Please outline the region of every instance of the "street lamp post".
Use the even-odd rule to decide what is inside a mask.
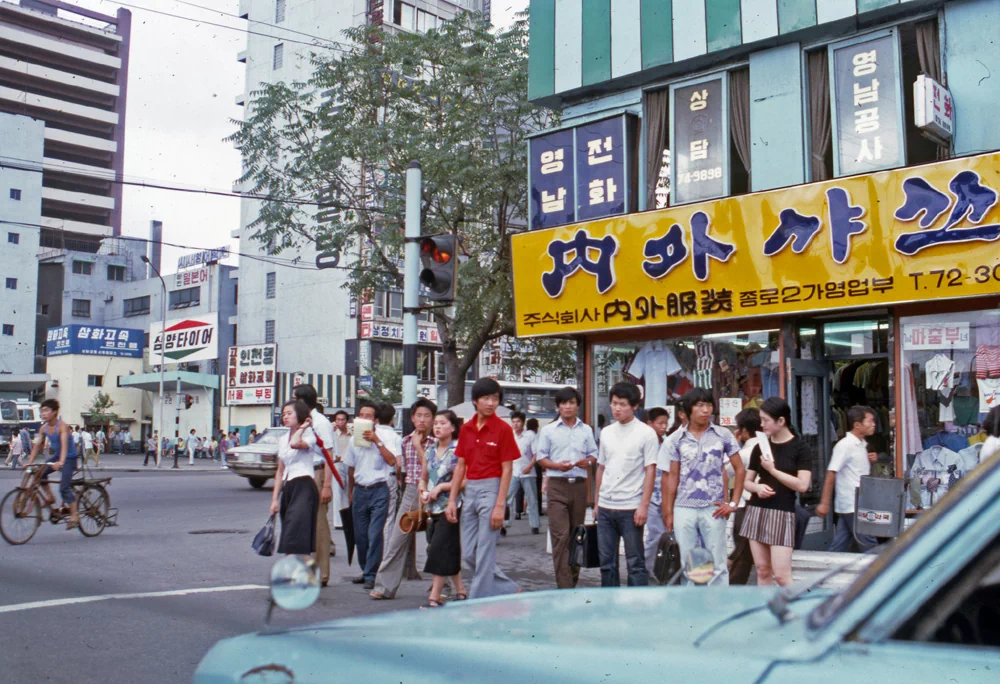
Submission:
[[[143,263],[147,264],[160,280],[163,293],[161,301],[162,317],[162,321],[161,336],[163,336],[166,326],[167,296],[167,289],[164,281],[160,273],[150,261],[146,255],[142,255],[141,259]],[[165,356],[161,345],[159,388],[160,403],[159,412],[159,426],[164,428],[163,415],[165,399],[164,392],[164,382]],[[157,439],[156,450],[156,467],[160,467],[162,455],[162,448],[163,434]]]

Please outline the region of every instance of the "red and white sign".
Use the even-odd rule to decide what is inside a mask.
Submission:
[[[175,288],[183,288],[207,283],[209,279],[209,268],[201,268],[195,270],[179,272],[175,274]]]
[[[381,339],[403,341],[403,326],[397,325],[373,322],[361,322],[361,338],[366,339]],[[419,327],[417,333],[418,333],[417,340],[418,344],[440,344],[440,338],[439,333],[436,327]]]
[[[924,323],[903,325],[903,349],[915,351],[920,350],[969,349],[970,340],[969,322],[958,322],[960,323],[936,324]]]
[[[374,314],[374,304],[371,303],[361,304],[361,315],[362,321],[372,321]]]
[[[227,404],[232,405],[273,405],[275,395],[274,390],[276,375],[276,344],[268,344],[235,346],[229,348],[227,366]]]
[[[944,141],[950,140],[953,134],[954,126],[954,110],[952,96],[948,89],[922,73],[914,84],[914,109],[915,125],[919,128]]]
[[[251,389],[227,389],[226,400],[227,405],[235,406],[242,405],[273,405],[275,394],[273,386],[265,388]]]

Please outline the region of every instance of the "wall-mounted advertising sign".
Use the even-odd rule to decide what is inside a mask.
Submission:
[[[153,322],[150,326],[151,349],[150,354],[150,363],[155,364],[185,363],[204,360],[210,360],[218,358],[218,313],[193,316],[167,322],[165,330],[161,322]]]
[[[227,404],[232,405],[268,405],[273,403],[276,374],[276,344],[266,344],[234,346],[228,349],[227,362]]]
[[[676,205],[724,196],[729,192],[729,139],[726,73],[695,82],[671,87],[671,148],[672,152],[671,179],[672,204]]]
[[[73,324],[48,329],[46,344],[46,356],[51,357],[72,354],[119,357],[141,358],[144,346],[144,331],[137,329],[126,329],[102,326],[86,326]]]
[[[220,261],[229,256],[229,248],[224,246],[219,248],[200,251],[192,254],[187,254],[183,255],[178,258],[178,269],[190,268]]]

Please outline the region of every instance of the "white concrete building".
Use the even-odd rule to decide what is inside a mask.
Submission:
[[[315,270],[286,267],[242,257],[240,271],[240,304],[236,324],[239,344],[277,342],[277,368],[284,373],[359,376],[359,355],[370,360],[383,353],[371,344],[358,344],[361,333],[360,307],[353,306],[344,285],[346,271],[338,269]],[[369,22],[380,25],[387,31],[427,30],[465,10],[483,10],[484,0],[240,0],[240,15],[251,20],[273,24],[258,32],[271,35],[247,35],[247,48],[239,53],[238,60],[246,64],[245,91],[236,98],[241,106],[262,83],[306,79],[310,74],[309,53],[314,50],[307,35],[344,43],[344,29]],[[258,201],[242,200],[241,227],[232,234],[240,239],[240,253],[267,256],[248,226],[257,218],[260,206]],[[401,307],[397,316],[390,316],[390,303],[384,297],[378,320],[390,327],[397,319],[401,330]],[[298,254],[282,251],[282,259],[299,256],[303,265],[315,264],[315,250],[307,249]],[[401,334],[395,339],[395,327],[387,328],[386,346],[397,346],[401,357]],[[438,379],[433,368],[428,366],[426,383],[432,384]],[[375,323],[375,310],[367,323]]]

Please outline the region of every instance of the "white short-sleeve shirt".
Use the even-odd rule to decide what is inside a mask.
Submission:
[[[836,473],[835,492],[835,513],[840,514],[846,514],[853,513],[855,508],[855,491],[860,485],[860,477],[870,475],[870,463],[867,456],[868,451],[866,442],[849,432],[834,447],[828,470]]]
[[[307,449],[294,449],[290,447],[291,431],[280,437],[278,455],[285,467],[284,480],[289,481],[298,477],[307,476],[311,478],[314,476],[313,450],[316,444],[315,437],[310,430],[305,430],[302,437],[303,441],[311,446]]]
[[[646,467],[655,464],[660,445],[655,429],[634,417],[628,424],[617,422],[604,428],[602,434],[603,438],[599,447],[598,464],[604,468],[599,496],[599,506],[607,509],[629,510],[638,508],[642,500]]]

